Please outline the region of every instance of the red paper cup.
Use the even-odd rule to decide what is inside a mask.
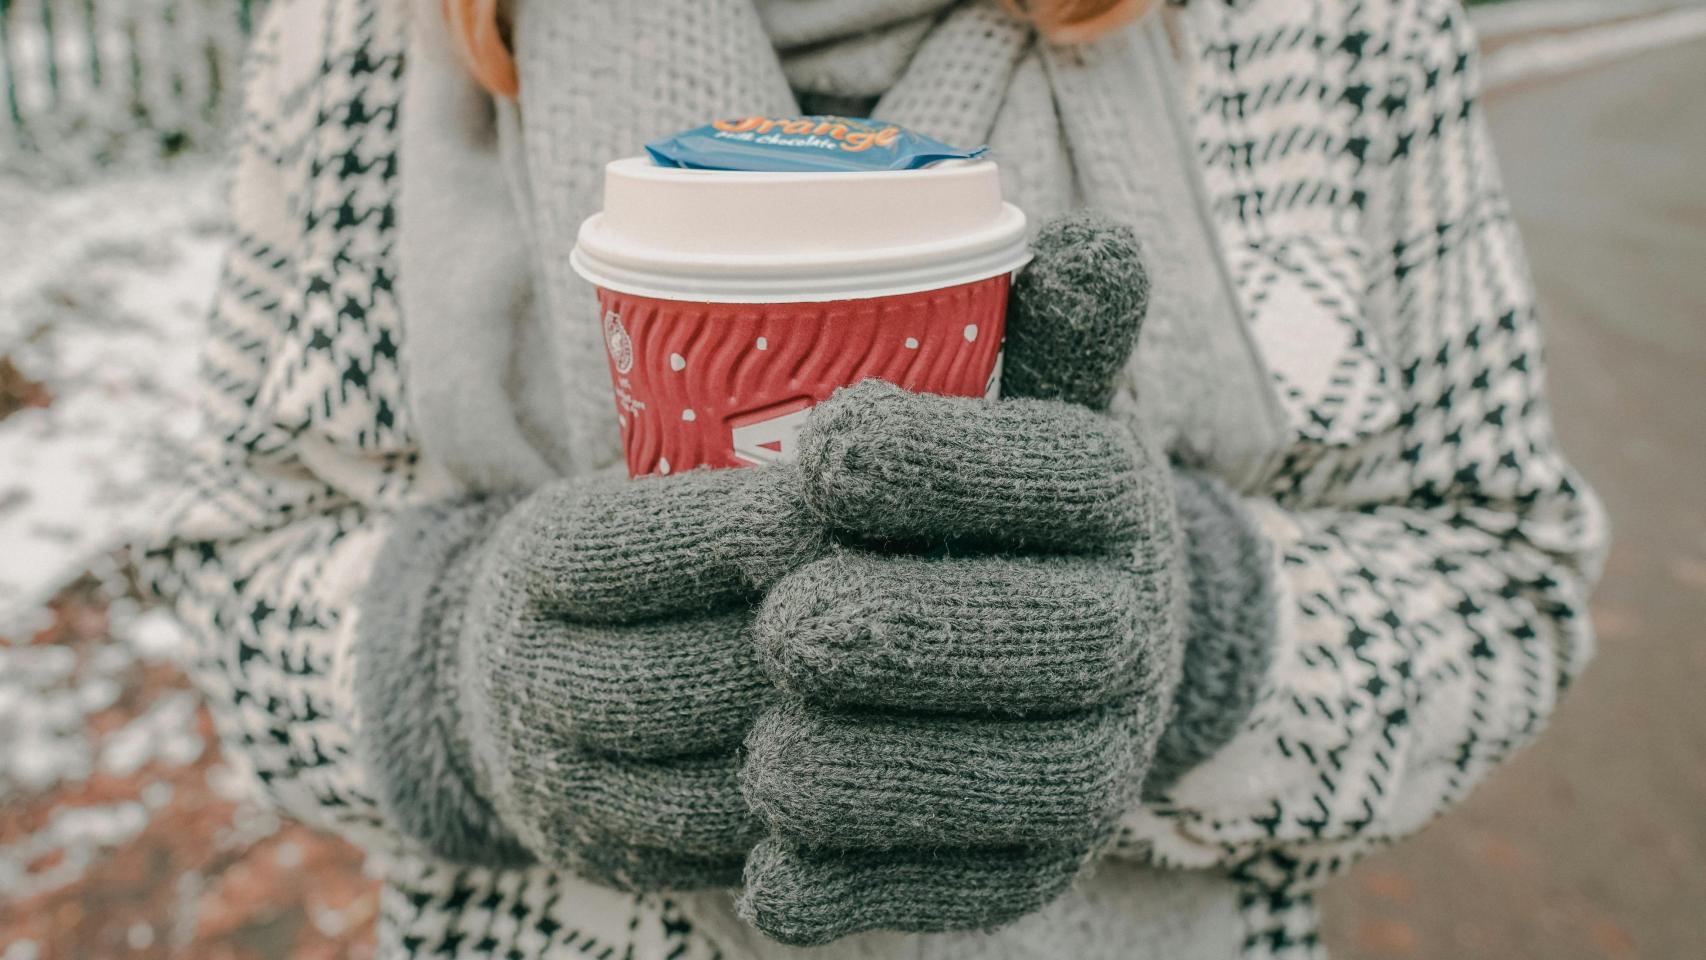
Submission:
[[[729,173],[664,169],[639,159],[616,162],[607,170],[605,211],[584,224],[571,262],[596,287],[627,463],[631,476],[792,460],[796,437],[811,408],[839,388],[873,377],[916,391],[959,396],[990,396],[997,388],[1010,275],[1027,260],[1024,214],[1001,201],[998,174],[990,161],[878,174]],[[846,224],[822,213],[825,205],[849,211]]]
[[[600,289],[599,297],[629,474],[667,473],[699,466],[730,467],[793,459],[795,438],[810,408],[840,387],[875,377],[914,391],[961,396],[982,396],[994,391],[1010,281],[1006,274],[945,289],[875,298],[818,303],[706,304],[657,299]]]

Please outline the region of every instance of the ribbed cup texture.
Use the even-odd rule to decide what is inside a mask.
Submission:
[[[777,442],[776,455],[790,452],[781,433],[764,434],[764,425],[828,397],[836,388],[874,377],[914,391],[951,396],[983,397],[1000,356],[1010,283],[1006,274],[935,290],[816,303],[712,304],[651,298],[599,289],[599,301],[616,337],[626,337],[618,349],[627,368],[612,355],[611,372],[623,395],[644,407],[623,415],[622,439],[630,475],[666,474],[700,466],[735,467],[770,458],[759,442]],[[750,430],[762,435],[742,439]]]

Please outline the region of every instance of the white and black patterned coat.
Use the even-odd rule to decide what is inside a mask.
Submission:
[[[1260,703],[1238,737],[1166,798],[1128,818],[1121,852],[1162,865],[1224,868],[1240,883],[1248,957],[1319,956],[1312,891],[1364,851],[1419,829],[1538,732],[1593,650],[1585,603],[1606,535],[1600,507],[1560,455],[1545,400],[1541,342],[1530,279],[1478,107],[1473,42],[1457,0],[1212,0],[1186,9],[1182,64],[1204,175],[1248,325],[1277,384],[1290,441],[1245,493],[1282,558],[1281,642]],[[255,44],[233,201],[237,235],[219,291],[206,367],[207,446],[153,571],[201,639],[197,669],[232,757],[249,766],[281,809],[355,839],[385,864],[384,938],[400,954],[426,956],[713,956],[717,950],[668,900],[602,892],[542,869],[504,874],[455,869],[416,857],[385,824],[352,749],[357,725],[353,601],[396,508],[442,495],[443,485],[419,453],[400,356],[395,200],[406,17],[389,0],[279,0]]]

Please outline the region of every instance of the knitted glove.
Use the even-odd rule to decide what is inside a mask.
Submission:
[[[807,512],[800,470],[791,466],[728,471],[696,471],[665,478],[560,481],[526,497],[434,506],[400,517],[360,604],[363,640],[358,682],[364,713],[363,748],[389,818],[437,855],[457,862],[504,865],[540,860],[625,889],[689,888],[737,883],[742,856],[763,831],[740,798],[735,750],[773,687],[763,676],[751,638],[752,605],[782,573],[825,552],[827,533],[821,518]],[[1070,361],[1057,344],[1042,338],[1008,356],[1019,376]],[[1098,336],[1094,323],[1070,329],[1080,341]],[[1128,319],[1130,305],[1086,317]]]
[[[1162,782],[1198,761],[1234,731],[1253,704],[1272,632],[1266,554],[1223,490],[1173,470],[1127,426],[1099,413],[1131,348],[1144,307],[1142,267],[1129,233],[1081,219],[1054,224],[1038,240],[1038,260],[1016,289],[1008,385],[1056,400],[983,401],[915,395],[875,382],[844,390],[815,411],[800,441],[805,504],[845,545],[783,576],[766,597],[754,631],[765,670],[790,697],[763,714],[748,736],[742,788],[770,834],[749,856],[740,911],[768,935],[791,944],[818,944],[867,928],[925,931],[994,927],[1040,907],[1065,890],[1109,839],[1150,773]]]
[[[812,509],[802,469],[773,467],[640,480],[578,480],[555,483],[524,499],[496,498],[420,509],[400,517],[359,604],[360,660],[356,678],[363,719],[359,742],[379,797],[393,822],[442,858],[489,866],[521,865],[535,858],[624,889],[690,888],[734,883],[744,851],[766,830],[741,801],[734,747],[774,692],[755,655],[750,607],[768,584],[826,552],[829,515]],[[1109,321],[1141,315],[1140,282],[1096,294],[1055,317],[1037,304],[1067,302],[1075,289],[1051,290],[1079,259],[1092,275],[1103,273],[1105,228],[1079,222],[1045,234],[1037,263],[1017,288],[1007,360],[1011,386],[1062,393],[1105,388],[1106,374],[1127,352],[1132,334],[1109,334]]]
[[[435,507],[403,518],[379,560],[361,607],[366,641],[358,681],[364,716],[363,742],[385,806],[396,823],[442,858],[486,865],[518,865],[533,857],[623,890],[734,885],[745,853],[762,832],[738,793],[736,748],[772,688],[756,665],[750,634],[753,602],[782,572],[823,551],[822,529],[801,510],[796,470],[694,471],[669,478],[576,480],[554,483],[525,498]]]

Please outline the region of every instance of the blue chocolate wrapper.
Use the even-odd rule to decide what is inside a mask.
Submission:
[[[987,153],[988,147],[958,148],[888,123],[869,119],[832,116],[752,117],[719,121],[647,144],[647,151],[657,165],[678,168],[730,171],[796,172],[841,172],[918,169],[943,160],[976,159]]]

